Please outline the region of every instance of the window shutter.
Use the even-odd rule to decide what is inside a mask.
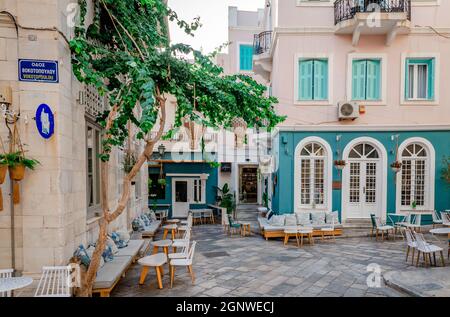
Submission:
[[[249,45],[241,45],[240,48],[240,70],[247,71],[251,71],[253,68],[253,47]]]
[[[312,96],[313,90],[312,84],[313,82],[313,61],[311,60],[302,60],[300,61],[299,62],[299,99],[302,100],[312,100],[313,98],[313,94]]]
[[[410,99],[410,80],[409,76],[410,76],[409,72],[410,64],[410,59],[406,59],[405,72],[405,100]]]
[[[354,60],[353,62],[352,73],[353,71],[352,80],[352,99],[355,100],[365,100],[366,98],[366,66],[367,64],[365,60]]]
[[[314,100],[328,100],[328,60],[315,60],[314,63]]]
[[[381,75],[381,60],[367,60],[367,73],[366,100],[380,100]]]
[[[435,93],[435,58],[433,58],[427,61],[428,67],[428,99],[430,100],[434,100],[435,96],[434,91]]]

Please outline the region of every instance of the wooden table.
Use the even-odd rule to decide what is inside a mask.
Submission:
[[[139,285],[143,285],[145,281],[145,279],[148,273],[149,267],[154,267],[156,272],[158,286],[160,290],[161,289],[163,288],[162,279],[164,273],[163,269],[163,265],[167,263],[167,255],[164,253],[160,253],[142,258],[137,262],[142,266],[141,277],[140,275]]]
[[[241,234],[243,237],[252,235],[251,234],[251,224],[247,222],[238,222],[241,226]]]
[[[175,224],[170,224],[172,225],[167,225],[163,226],[164,231],[163,236],[163,240],[166,240],[167,236],[170,230],[171,234],[171,240],[175,239],[178,226]]]
[[[173,242],[171,241],[173,240],[160,240],[156,241],[152,241],[151,244],[152,246],[153,244],[153,254],[157,254],[160,248],[162,248],[164,253],[167,255],[168,255],[169,251],[169,247],[171,247]]]
[[[178,219],[170,219],[166,220],[166,223],[169,224],[176,224],[180,223],[180,220]]]
[[[0,293],[6,293],[11,292],[18,289],[24,288],[32,284],[34,280],[30,277],[10,277],[8,278],[0,278]]]

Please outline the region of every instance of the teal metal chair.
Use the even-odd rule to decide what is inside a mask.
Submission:
[[[234,233],[240,234],[241,230],[241,224],[237,223],[232,219],[231,215],[228,215],[229,222],[229,226],[228,231],[230,235],[232,235],[234,230]]]

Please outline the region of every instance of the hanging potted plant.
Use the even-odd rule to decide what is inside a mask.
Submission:
[[[346,167],[347,162],[344,160],[335,160],[334,162],[334,166],[337,167],[335,168],[341,171]]]
[[[24,179],[26,169],[34,170],[37,165],[40,164],[37,160],[30,158],[26,158],[23,152],[14,152],[12,153],[8,153],[4,155],[4,160],[8,167],[11,179],[15,181],[20,181]]]
[[[392,170],[393,170],[394,173],[396,173],[400,172],[402,167],[402,163],[400,161],[396,161],[394,162],[390,165]]]
[[[3,184],[5,179],[8,168],[8,165],[6,160],[5,159],[5,155],[0,155],[0,185]]]
[[[160,185],[162,189],[163,188],[166,186],[166,180],[163,173],[163,165],[161,162],[160,168],[160,172],[159,176],[158,181],[157,181],[159,185]]]

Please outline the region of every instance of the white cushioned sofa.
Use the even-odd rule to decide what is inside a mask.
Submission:
[[[93,293],[99,293],[101,297],[109,297],[110,293],[121,278],[126,272],[130,266],[139,256],[146,242],[145,240],[128,240],[128,246],[120,249],[114,256],[113,260],[104,264],[105,265],[98,270],[95,282],[93,288]]]
[[[266,240],[270,238],[284,238],[284,231],[287,229],[301,227],[306,227],[314,229],[313,235],[318,236],[322,235],[321,228],[327,228],[334,227],[334,236],[342,235],[342,226],[339,222],[338,217],[338,212],[313,211],[315,212],[305,212],[293,214],[275,215],[270,216],[270,212],[264,217],[259,216],[258,220],[260,231]]]

